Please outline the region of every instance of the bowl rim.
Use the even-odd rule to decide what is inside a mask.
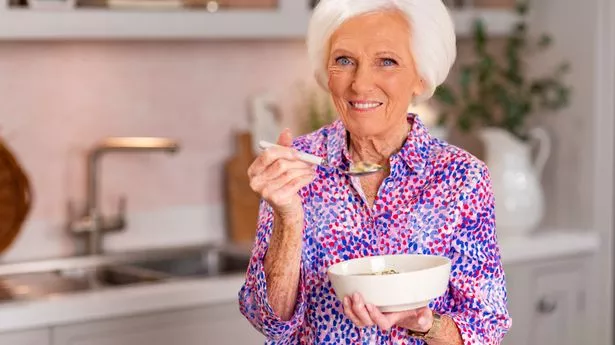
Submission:
[[[341,261],[337,263],[330,265],[327,269],[327,274],[333,275],[341,277],[353,277],[357,279],[367,278],[368,279],[373,279],[374,277],[383,278],[397,277],[401,275],[414,274],[421,272],[426,272],[432,270],[439,269],[444,266],[452,266],[452,260],[448,257],[442,255],[430,254],[411,253],[409,254],[387,254],[383,255],[367,256]],[[355,261],[362,260],[372,257],[399,257],[402,256],[414,256],[439,258],[445,261],[436,266],[410,271],[400,272],[396,274],[390,275],[368,275],[348,274],[344,274],[336,273],[331,271],[333,267],[339,266],[344,263]]]

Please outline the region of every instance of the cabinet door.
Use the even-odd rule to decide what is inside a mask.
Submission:
[[[227,303],[194,309],[115,319],[78,324],[55,328],[53,334],[53,345],[202,345],[206,344],[225,345],[243,344],[248,345],[263,345],[265,338],[257,332],[239,312],[237,303]]]
[[[579,271],[572,269],[560,269],[559,271],[543,272],[539,275],[535,276],[532,286],[535,292],[533,301],[532,327],[529,336],[533,344],[575,345],[584,343],[577,337],[583,334],[583,323],[585,319],[584,306],[584,289],[582,285],[583,280]]]
[[[508,295],[508,304],[513,323],[512,328],[504,340],[503,345],[577,345],[583,343],[581,337],[585,329],[585,308],[584,303],[586,288],[583,276],[585,262],[583,258],[565,260],[540,263],[519,265],[506,268]]]
[[[36,330],[31,330],[16,332],[0,333],[0,344],[21,345],[50,345],[50,329],[38,329]]]

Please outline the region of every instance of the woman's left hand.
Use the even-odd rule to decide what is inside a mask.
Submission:
[[[428,307],[424,307],[412,310],[398,312],[384,313],[380,312],[376,307],[370,304],[365,304],[363,298],[358,292],[353,295],[345,297],[343,303],[345,315],[349,318],[359,327],[367,327],[377,325],[381,330],[388,331],[391,327],[396,326],[419,332],[427,332],[431,327],[433,323],[433,316],[432,312]]]

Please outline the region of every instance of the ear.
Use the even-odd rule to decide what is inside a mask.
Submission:
[[[424,93],[426,89],[426,83],[424,79],[425,78],[420,78],[416,83],[414,87],[414,96]]]

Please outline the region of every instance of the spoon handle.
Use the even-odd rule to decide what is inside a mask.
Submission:
[[[300,160],[307,163],[312,164],[319,165],[323,165],[324,161],[324,159],[320,157],[299,151],[297,151]],[[279,145],[275,144],[265,141],[261,140],[259,143],[260,148],[264,150],[273,147],[278,147],[289,148]]]

